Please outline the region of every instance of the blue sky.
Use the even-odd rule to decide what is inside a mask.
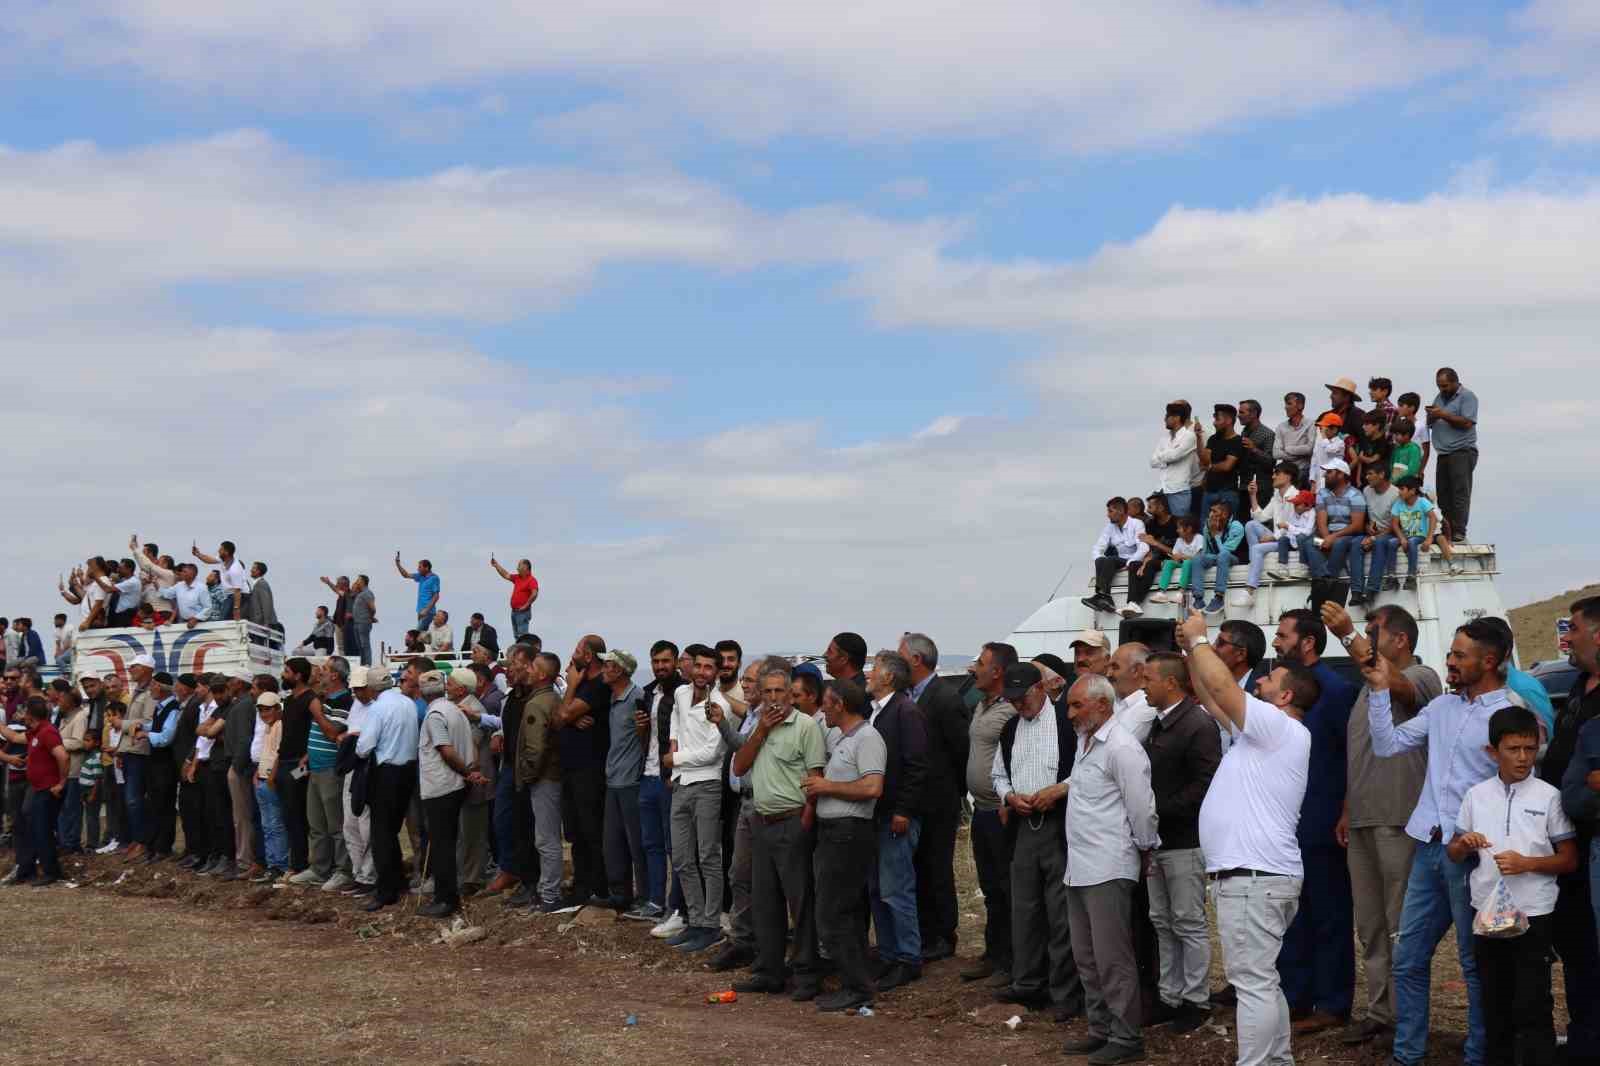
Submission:
[[[1455,363],[1489,407],[1478,534],[1501,543],[1511,602],[1584,583],[1577,518],[1514,529],[1499,516],[1571,475],[1536,443],[1595,379],[1600,84],[1591,71],[1600,17],[1578,0],[1503,5],[1157,2],[1098,7],[1030,3],[821,5],[742,12],[688,2],[671,19],[626,0],[584,6],[199,3],[172,0],[133,7],[67,0],[0,12],[0,292],[6,365],[25,368],[16,423],[38,445],[49,539],[6,523],[15,569],[0,580],[8,613],[50,614],[52,575],[139,532],[171,544],[231,538],[271,564],[288,628],[308,627],[320,572],[370,570],[396,638],[407,593],[387,561],[395,548],[439,562],[449,608],[505,614],[484,557],[531,553],[551,589],[540,612],[554,642],[597,628],[628,644],[738,634],[752,647],[814,648],[845,627],[883,644],[917,627],[962,650],[1009,631],[1087,548],[1105,495],[1148,490],[1147,458],[1164,400],[1263,398],[1381,372],[1422,391],[1438,365]],[[151,420],[131,441],[97,419],[61,419],[106,394]],[[1579,387],[1546,388],[1536,371],[1578,378]]]

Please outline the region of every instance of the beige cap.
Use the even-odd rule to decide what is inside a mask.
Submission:
[[[1096,629],[1089,629],[1082,632],[1079,637],[1073,640],[1070,646],[1075,647],[1082,645],[1102,649],[1109,649],[1109,639],[1105,633]]]
[[[256,705],[258,709],[265,707],[278,707],[281,701],[278,693],[271,692],[267,692],[259,695],[256,700]]]
[[[455,667],[446,677],[446,683],[453,681],[470,692],[475,692],[478,684],[478,679],[469,666],[462,664]]]
[[[352,690],[367,687],[370,683],[368,676],[368,669],[364,666],[357,664],[352,664],[349,669],[348,687]]]

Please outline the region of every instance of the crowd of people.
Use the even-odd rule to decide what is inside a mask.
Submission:
[[[1289,578],[1289,558],[1295,552],[1315,581],[1348,579],[1347,602],[1358,607],[1375,603],[1384,590],[1415,590],[1421,554],[1437,547],[1450,574],[1461,573],[1451,547],[1466,540],[1477,454],[1478,399],[1447,366],[1436,373],[1437,396],[1425,408],[1417,392],[1402,393],[1395,402],[1391,378],[1375,377],[1369,381],[1370,410],[1359,408],[1355,381],[1344,377],[1329,385],[1330,408],[1313,421],[1305,412],[1305,394],[1293,391],[1284,396],[1285,420],[1272,429],[1262,422],[1262,405],[1254,399],[1215,404],[1209,436],[1186,400],[1173,401],[1165,407],[1165,428],[1149,463],[1158,472],[1159,490],[1150,496],[1114,497],[1106,502],[1107,522],[1092,548],[1095,592],[1082,601],[1096,611],[1139,616],[1145,603],[1190,602],[1212,617],[1225,613],[1228,584],[1234,565],[1248,566],[1246,587],[1235,594],[1234,606],[1252,607],[1263,579]],[[1120,609],[1111,595],[1115,576],[1126,569],[1129,591]],[[1435,467],[1434,499],[1424,490],[1430,459]],[[1409,566],[1402,585],[1398,563],[1403,553]]]

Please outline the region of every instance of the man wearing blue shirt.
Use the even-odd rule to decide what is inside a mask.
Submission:
[[[1511,705],[1499,671],[1510,650],[1501,631],[1479,619],[1457,629],[1447,658],[1446,683],[1453,690],[1432,700],[1413,718],[1395,725],[1390,698],[1391,666],[1382,657],[1362,670],[1370,689],[1368,712],[1373,748],[1378,757],[1390,757],[1426,745],[1428,760],[1425,782],[1405,832],[1418,842],[1405,897],[1393,967],[1397,1022],[1393,1053],[1398,1066],[1418,1066],[1425,1056],[1428,1037],[1432,956],[1447,928],[1455,927],[1460,965],[1469,996],[1469,1026],[1464,1055],[1467,1066],[1486,1066],[1486,1046],[1481,985],[1477,974],[1472,931],[1473,911],[1468,884],[1469,866],[1450,861],[1444,848],[1453,835],[1465,791],[1499,772],[1488,745],[1488,722],[1496,711]]]
[[[440,595],[440,579],[433,571],[431,561],[424,559],[419,560],[416,572],[408,572],[401,564],[399,552],[397,550],[394,562],[398,572],[403,578],[416,582],[418,587],[417,605],[416,612],[418,630],[425,632],[432,623]]]
[[[173,760],[173,744],[180,715],[179,701],[171,694],[174,680],[168,672],[153,673],[149,692],[155,703],[148,725],[140,726],[151,748],[146,764],[145,795],[148,812],[143,861],[151,863],[170,858],[175,841],[176,815],[177,767]]]

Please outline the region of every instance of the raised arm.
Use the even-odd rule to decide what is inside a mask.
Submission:
[[[493,555],[491,555],[490,564],[493,569],[504,579],[508,581],[514,581],[513,575],[506,570],[497,560]]]
[[[413,576],[402,566],[400,554],[397,550],[394,559],[394,565],[399,574],[403,579],[410,580]]]
[[[1216,653],[1207,639],[1207,627],[1204,617],[1199,611],[1191,609],[1188,616],[1178,628],[1177,638],[1188,654],[1191,677],[1203,705],[1211,715],[1240,731],[1244,730],[1246,705],[1245,697],[1227,666]]]
[[[1370,689],[1368,707],[1370,731],[1374,752],[1381,757],[1391,757],[1424,745],[1428,738],[1428,708],[1424,707],[1412,718],[1396,725],[1394,719],[1390,688],[1394,677],[1390,664],[1380,656],[1374,665],[1363,664],[1363,675]]]
[[[191,551],[194,557],[200,561],[208,565],[219,565],[220,560],[201,551],[196,544],[191,544]]]

